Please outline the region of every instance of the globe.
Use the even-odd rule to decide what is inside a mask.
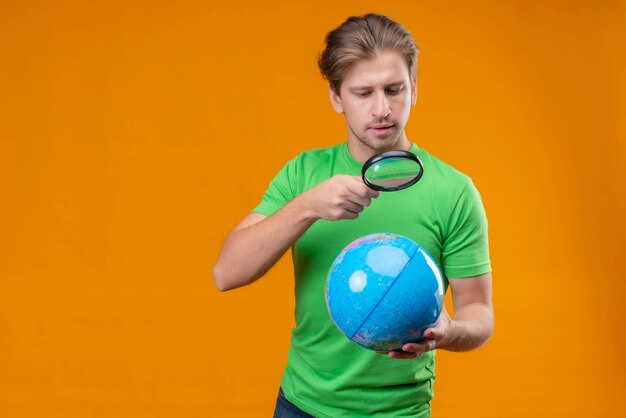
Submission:
[[[327,308],[334,323],[345,336],[355,343],[365,348],[377,351],[399,351],[404,343],[422,341],[424,331],[435,324],[443,307],[444,291],[442,276],[434,260],[423,247],[407,237],[389,233],[377,233],[362,237],[351,243],[340,252],[332,264],[326,281],[325,294]]]

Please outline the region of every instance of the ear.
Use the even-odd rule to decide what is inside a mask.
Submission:
[[[329,94],[331,103],[334,109],[337,113],[343,113],[343,106],[341,97],[336,93],[334,91],[329,84],[328,88],[329,90]]]
[[[414,107],[416,103],[417,97],[417,85],[416,80],[412,80],[411,83],[411,107]]]

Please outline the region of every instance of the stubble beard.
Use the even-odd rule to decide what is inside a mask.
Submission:
[[[391,142],[387,145],[383,147],[376,147],[374,142],[372,142],[376,140],[369,140],[366,136],[366,134],[360,135],[350,126],[349,127],[350,131],[357,140],[368,149],[374,151],[374,153],[379,153],[388,150],[393,149],[397,145],[400,140],[402,136],[402,131],[398,132]]]

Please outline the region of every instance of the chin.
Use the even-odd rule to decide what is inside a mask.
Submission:
[[[387,150],[394,147],[398,142],[400,138],[375,138],[367,141],[372,145],[372,148],[380,152]]]

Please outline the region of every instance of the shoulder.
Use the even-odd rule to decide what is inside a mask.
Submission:
[[[331,146],[330,147],[320,148],[311,149],[303,151],[291,160],[295,163],[301,163],[299,164],[308,163],[320,163],[329,162],[336,158],[341,152],[341,144],[337,145]]]
[[[319,148],[306,150],[301,152],[289,160],[283,167],[277,176],[274,181],[280,181],[288,185],[294,196],[311,187],[330,176],[337,160],[341,154],[341,145],[324,148]]]
[[[331,147],[310,149],[301,152],[294,157],[285,165],[285,169],[302,182],[307,184],[311,181],[330,176],[340,160],[342,156],[342,152],[341,145],[329,146]],[[311,178],[312,175],[315,179]]]
[[[434,184],[439,191],[447,190],[454,194],[460,193],[465,189],[474,187],[471,178],[463,172],[425,150],[420,148],[418,154],[424,165],[424,180],[428,179],[430,183]]]

